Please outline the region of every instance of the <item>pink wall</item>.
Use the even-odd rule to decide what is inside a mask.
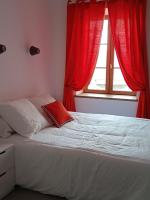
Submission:
[[[49,0],[13,0],[2,0],[0,3],[0,43],[5,44],[7,48],[7,52],[0,55],[0,100],[6,99],[22,97],[30,95],[37,93],[43,92],[45,88],[49,85],[46,77],[48,73],[46,71],[50,64],[50,46],[49,11]],[[28,48],[31,44],[39,47],[41,51],[41,54],[36,56],[30,56],[28,52]]]

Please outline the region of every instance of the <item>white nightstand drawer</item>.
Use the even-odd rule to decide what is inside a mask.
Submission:
[[[4,171],[8,171],[6,170],[10,169],[14,167],[14,153],[13,149],[14,150],[13,146],[10,147],[3,150],[0,149],[0,174]]]
[[[15,179],[14,170],[12,169],[13,170],[4,171],[4,172],[0,174],[0,199],[1,199],[10,192],[13,188],[15,184]]]

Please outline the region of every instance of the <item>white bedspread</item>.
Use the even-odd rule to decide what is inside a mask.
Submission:
[[[150,160],[150,120],[125,117],[109,115],[92,114],[76,113],[72,113],[75,120],[71,122],[66,124],[60,129],[54,127],[42,130],[40,133],[33,136],[32,139],[38,141],[45,143],[59,146],[76,148],[107,153],[110,154],[118,155],[141,159],[146,159]]]
[[[44,193],[64,196],[72,200],[150,200],[150,120],[146,120],[108,115],[100,115],[76,113],[72,113],[75,119],[74,121],[70,122],[59,129],[54,127],[48,128],[43,130],[37,134],[33,135],[31,139],[21,139],[17,136],[12,136],[8,141],[16,144],[16,183],[24,187],[39,191]],[[20,139],[11,139],[15,137]]]

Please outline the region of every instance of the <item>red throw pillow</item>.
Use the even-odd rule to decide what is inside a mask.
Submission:
[[[61,102],[55,101],[55,102],[45,105],[41,106],[42,108],[50,119],[54,122],[54,125],[57,125],[55,126],[60,127],[66,123],[73,120],[72,116],[70,115]]]

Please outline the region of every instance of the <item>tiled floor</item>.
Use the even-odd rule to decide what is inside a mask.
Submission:
[[[67,200],[64,198],[56,197],[42,194],[37,192],[32,191],[20,188],[21,187],[16,187],[14,191],[11,192],[8,196],[3,199],[4,200]]]

